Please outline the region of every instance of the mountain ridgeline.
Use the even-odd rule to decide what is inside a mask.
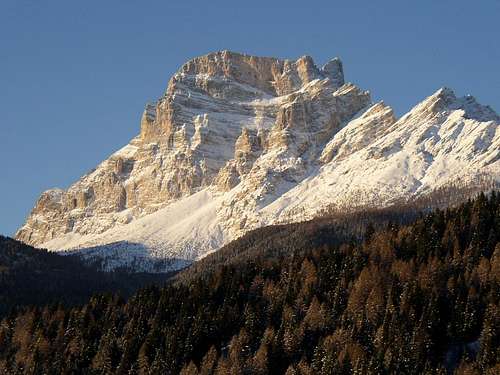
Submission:
[[[423,200],[441,190],[455,187],[473,194],[499,187],[500,167],[500,117],[489,107],[478,103],[472,96],[457,97],[450,88],[441,88],[398,119],[388,104],[372,102],[370,93],[345,80],[344,67],[337,57],[319,68],[308,55],[292,60],[253,56],[227,51],[220,51],[192,59],[183,65],[169,81],[166,92],[157,101],[146,106],[140,122],[140,134],[65,190],[52,189],[43,193],[25,223],[16,234],[17,239],[34,246],[57,250],[74,250],[88,260],[102,260],[105,269],[132,267],[139,271],[162,271],[178,269],[214,251],[251,230],[268,225],[283,224],[313,219],[325,211],[349,212]],[[442,206],[453,203],[453,196],[443,196]]]
[[[416,218],[406,225],[398,224],[388,216],[376,225],[365,225],[363,239],[358,238],[358,229],[350,233],[347,227],[329,219],[318,219],[305,223],[282,225],[254,230],[177,275],[168,286],[143,288],[127,301],[110,295],[93,297],[82,307],[65,308],[60,306],[31,308],[5,318],[0,324],[0,368],[3,373],[63,374],[76,373],[101,374],[290,374],[498,374],[500,370],[500,195],[494,192],[468,201],[457,207],[434,211]]]
[[[164,283],[170,276],[163,274],[128,273],[125,269],[109,273],[100,271],[100,266],[96,264],[92,266],[84,263],[78,256],[72,255],[63,256],[56,253],[34,248],[13,239],[0,236],[0,318],[13,310],[25,306],[56,304],[69,306],[86,303],[92,295],[99,293],[117,293],[124,297],[128,297],[141,286]]]

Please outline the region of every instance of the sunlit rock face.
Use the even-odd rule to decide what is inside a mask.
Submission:
[[[453,181],[473,181],[479,175],[497,179],[499,175],[500,119],[491,108],[479,104],[471,97],[457,98],[450,89],[441,89],[418,105],[399,120],[384,102],[372,104],[369,93],[345,82],[341,60],[335,58],[319,69],[310,56],[305,56],[293,61],[221,51],[190,60],[170,79],[166,92],[156,103],[146,105],[140,123],[139,135],[66,190],[54,189],[42,194],[25,224],[16,234],[17,238],[27,243],[52,249],[92,248],[92,255],[105,256],[112,242],[113,255],[127,257],[136,244],[148,257],[181,260],[183,264],[216,249],[250,229],[273,223],[295,221],[313,217],[328,205],[337,205],[348,210],[361,205],[385,205],[398,199],[426,194]],[[168,267],[175,268],[176,263],[169,262]]]
[[[317,132],[323,125],[317,118],[316,107],[326,107],[329,103],[314,103],[314,96],[331,94],[343,84],[343,74],[339,60],[333,60],[326,71],[319,69],[308,55],[295,61],[250,56],[226,51],[222,51],[193,59],[182,66],[170,81],[165,95],[156,103],[147,105],[141,119],[139,136],[65,191],[57,190],[47,192],[42,195],[27,223],[17,234],[18,238],[29,243],[39,245],[70,231],[81,234],[102,233],[118,223],[126,223],[145,214],[158,210],[173,200],[191,194],[201,188],[212,185],[216,181],[221,190],[229,190],[240,181],[241,176],[249,172],[253,164],[264,148],[284,147],[294,142],[287,130],[294,126],[302,131]],[[354,112],[367,103],[368,95],[360,93]],[[334,119],[327,119],[332,124],[325,124],[325,137],[332,129]],[[300,144],[304,151],[309,147],[305,144]],[[310,129],[303,128],[309,123]]]

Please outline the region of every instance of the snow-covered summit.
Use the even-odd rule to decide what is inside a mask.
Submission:
[[[409,200],[429,194],[441,187],[460,182],[479,186],[479,181],[500,179],[500,118],[490,107],[483,106],[470,96],[459,98],[450,89],[442,88],[397,120],[391,108],[382,102],[372,103],[368,92],[345,82],[340,59],[333,59],[320,69],[308,55],[293,61],[221,51],[196,58],[183,65],[170,81],[165,94],[153,105],[147,105],[140,123],[140,134],[65,191],[53,190],[42,194],[26,223],[17,233],[17,238],[29,243],[55,250],[76,249],[85,256],[104,258],[110,269],[124,263],[147,268],[150,260],[160,260],[164,268],[179,267],[212,251],[249,230],[264,225],[312,218],[329,205],[348,210],[367,205],[385,205],[404,199]]]
[[[457,97],[452,89],[446,87],[442,87],[433,94],[417,105],[404,116],[425,116],[429,114],[434,115],[442,114],[447,115],[450,111],[457,110],[462,110],[464,118],[472,119],[483,122],[492,121],[499,122],[500,118],[491,107],[482,105],[472,96],[468,95],[461,97]]]

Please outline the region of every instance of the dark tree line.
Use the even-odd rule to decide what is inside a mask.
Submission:
[[[84,306],[69,308],[52,306],[27,309],[4,318],[0,324],[0,373],[62,374],[77,373],[100,374],[301,374],[499,374],[500,368],[500,194],[493,193],[489,196],[481,195],[453,209],[437,210],[419,217],[411,224],[388,223],[365,227],[365,239],[359,242],[343,227],[325,220],[267,228],[252,232],[195,266],[180,273],[169,286],[144,288],[127,301],[113,295],[94,296]]]
[[[31,305],[43,305],[54,303],[69,305],[84,304],[93,294],[108,292],[119,293],[124,296],[130,295],[140,287],[154,283],[161,284],[167,279],[167,275],[155,274],[142,274],[122,272],[112,272],[108,273],[99,271],[97,267],[85,264],[81,259],[75,256],[62,256],[46,250],[37,249],[10,238],[0,236],[0,318],[16,307]]]

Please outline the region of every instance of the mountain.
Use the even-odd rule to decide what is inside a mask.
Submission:
[[[223,50],[187,61],[170,80],[166,93],[156,103],[147,105],[142,117],[140,135],[66,190],[52,189],[42,194],[24,225],[16,234],[16,239],[53,250],[70,250],[90,259],[102,259],[107,269],[130,265],[143,270],[164,270],[180,268],[204,256],[252,229],[267,225],[308,220],[328,210],[351,211],[368,207],[382,207],[424,198],[449,187],[466,188],[473,192],[497,187],[500,179],[500,118],[490,107],[481,105],[471,95],[458,99],[449,88],[440,89],[398,120],[390,107],[382,102],[373,103],[368,92],[345,82],[342,63],[337,57],[319,69],[308,55],[294,61],[245,55]]]
[[[32,247],[10,238],[0,236],[0,318],[9,313],[12,309],[24,306],[55,304],[73,305],[86,303],[90,297],[96,293],[117,293],[124,297],[129,296],[140,287],[153,284],[162,284],[171,276],[160,274],[127,273],[123,270],[114,272],[101,272],[98,267],[87,265],[77,256],[62,256],[56,253],[38,249]]]
[[[499,374],[500,367],[500,195],[495,191],[487,197],[483,194],[455,208],[430,212],[407,225],[386,225],[366,233],[363,241],[347,241],[339,234],[337,226],[321,220],[256,229],[177,274],[173,283],[160,287],[143,288],[127,301],[111,296],[94,296],[84,305],[71,308],[51,307],[27,309],[0,321],[0,374],[179,374],[183,375],[272,374],[322,375],[339,374],[456,374]]]

